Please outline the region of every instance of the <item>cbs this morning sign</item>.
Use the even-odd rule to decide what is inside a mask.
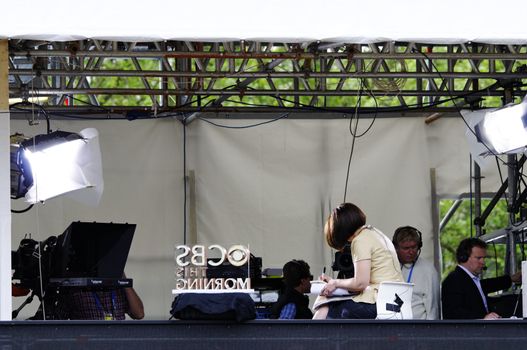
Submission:
[[[207,269],[210,267],[216,267],[228,264],[237,267],[247,266],[248,271],[247,276],[250,276],[249,271],[249,265],[250,253],[249,248],[242,245],[234,245],[228,248],[216,244],[208,246],[200,245],[189,246],[185,245],[175,245],[175,265],[176,263],[175,277],[176,287],[172,290],[172,294],[191,293],[214,293],[237,292],[255,292],[251,287],[251,281],[249,277],[239,278],[207,278]]]

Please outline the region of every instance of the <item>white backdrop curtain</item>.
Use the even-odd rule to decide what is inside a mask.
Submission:
[[[331,209],[343,201],[347,165],[352,141],[348,119],[333,119],[293,120],[283,119],[276,122],[249,129],[224,129],[199,120],[187,125],[187,173],[194,172],[197,240],[199,244],[249,244],[253,253],[263,258],[263,267],[280,267],[291,258],[304,259],[309,263],[315,276],[325,266],[330,269],[333,253],[327,246],[322,235],[323,222]],[[12,215],[13,232],[12,249],[16,249],[24,235],[30,233],[37,240],[60,234],[73,221],[124,222],[138,224],[126,270],[144,301],[147,319],[167,319],[174,286],[174,245],[183,243],[183,208],[184,198],[183,175],[183,125],[175,119],[125,121],[52,121],[52,128],[68,131],[79,131],[87,127],[96,127],[100,134],[105,187],[100,206],[93,208],[61,196],[38,205],[26,213]],[[356,140],[349,176],[347,200],[356,203],[366,212],[369,222],[390,236],[399,225],[417,226],[424,234],[423,257],[433,258],[430,168],[436,168],[438,195],[449,195],[469,191],[469,156],[463,121],[458,118],[443,118],[427,126],[422,117],[402,118],[377,119],[369,132]],[[30,127],[26,121],[11,121],[11,132],[22,132],[28,136],[43,132],[43,126]],[[493,191],[498,187],[495,175],[490,171],[485,174],[484,190]],[[262,120],[220,120],[216,123],[234,126],[253,124]],[[372,119],[360,119],[359,132],[364,131]],[[18,209],[25,205],[19,199],[11,204]],[[24,311],[28,317],[36,306],[29,306]],[[13,302],[15,307],[23,301],[16,297]]]

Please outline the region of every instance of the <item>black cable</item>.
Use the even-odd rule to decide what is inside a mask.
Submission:
[[[286,113],[274,119],[273,119],[253,124],[241,126],[232,126],[219,124],[211,121],[205,118],[201,117],[198,116],[197,119],[201,120],[217,127],[229,129],[245,129],[259,126],[277,121],[288,117],[290,113]]]
[[[343,203],[346,203],[346,199],[348,184],[350,171],[350,167],[353,153],[354,152],[354,148],[356,137],[357,136],[352,136],[352,143],[349,156],[347,170],[345,184],[344,194],[344,198]],[[356,121],[355,128],[356,130],[358,123],[358,119]]]
[[[45,108],[41,105],[30,102],[19,102],[9,105],[9,108],[17,109],[23,111],[27,112],[26,113],[34,111],[32,109],[28,110],[28,109],[21,108],[20,106],[25,106],[29,105],[29,106],[33,107],[37,106],[39,110],[43,112],[46,122],[46,132],[47,134],[51,133],[50,120],[49,115]]]
[[[492,150],[490,148],[484,141],[480,141],[485,147],[489,152],[490,154],[494,155],[497,161],[499,161],[506,166],[510,168],[510,164],[502,159]],[[459,115],[466,126],[471,133],[477,138],[475,131],[471,128],[461,113],[460,109],[454,101],[454,105]],[[440,78],[441,78],[444,83],[445,81],[440,72],[435,65],[432,60],[430,60],[428,56],[424,53],[417,49],[417,52],[424,56],[428,60],[429,60],[431,64],[434,68]],[[512,213],[509,213],[509,218],[510,222],[514,222],[511,217]],[[472,217],[471,219],[471,237],[472,235]],[[500,178],[501,176],[501,171],[498,163],[498,169],[500,172]],[[450,89],[445,90],[450,94]],[[509,208],[509,204],[507,200],[507,205]],[[525,176],[522,173],[521,176]],[[415,51],[413,48],[412,51]],[[447,86],[446,84],[445,82],[445,86]],[[521,84],[522,86],[525,84]],[[472,164],[470,167],[472,168]],[[472,199],[471,204],[472,206]],[[472,214],[472,209],[471,212]]]
[[[238,100],[231,100],[229,97],[228,99],[223,102],[228,102],[237,104],[255,107],[277,107],[274,105],[266,104],[254,103]],[[277,96],[270,96],[276,99],[280,99],[281,98],[277,98]],[[285,107],[287,108],[296,109],[295,107]]]
[[[53,116],[70,119],[83,120],[127,120],[129,121],[137,119],[151,119],[154,117],[157,119],[164,118],[170,118],[180,114],[168,113],[169,114],[162,113],[154,116],[153,113],[149,113],[148,115],[144,116],[135,116],[131,118],[125,114],[128,112],[122,112],[122,117],[117,117],[109,118],[108,116],[100,117],[92,117],[94,116],[86,117],[86,116],[70,114],[69,112],[48,112],[44,107],[39,105],[42,110],[45,114],[49,121],[49,116]],[[86,104],[90,106],[96,107],[102,109],[106,114],[112,113],[112,109],[102,106],[96,105],[86,101],[74,97],[68,96],[73,99]],[[189,106],[197,102],[197,100],[192,100],[178,106],[172,107],[172,110],[175,110]],[[31,111],[30,110],[14,106],[14,108],[25,114]],[[213,101],[209,101],[206,105],[202,107],[202,108],[211,103]],[[204,97],[210,97],[208,95]]]
[[[460,98],[465,98],[478,93],[489,90],[487,88],[466,93],[429,103],[425,105],[417,103],[404,106],[405,107],[384,107],[382,112],[400,112],[425,111],[430,108],[438,106],[442,104],[450,102]],[[323,107],[312,106],[278,96],[269,94],[270,95],[264,95],[280,101],[290,103],[294,105],[293,107],[284,107],[296,111],[311,111],[336,112],[334,109]],[[49,112],[50,115],[54,115],[66,118],[84,120],[107,120],[107,117],[98,118],[90,117],[85,117],[77,115],[73,115],[60,112]],[[263,107],[277,107],[274,105],[253,103],[228,99],[223,102],[226,102],[248,106]],[[197,100],[193,100],[179,106],[173,107],[171,108],[175,110],[189,106],[197,102]],[[377,108],[372,111],[368,110],[361,111],[362,114],[369,114],[373,113],[378,114],[379,110]],[[341,109],[337,111],[347,114],[352,112],[351,110]],[[149,116],[147,117],[137,117],[133,119],[150,119],[153,117]],[[112,118],[112,120],[126,119],[130,120],[125,116],[121,118]],[[210,100],[205,106],[199,107],[202,111],[206,105],[214,100]],[[457,110],[459,114],[459,108],[455,106]],[[520,86],[527,86],[527,84],[524,84]],[[209,94],[205,98],[210,96]]]
[[[101,109],[106,112],[111,112],[111,110],[103,106],[94,104],[88,101],[85,101],[75,97],[72,95],[67,95],[67,97],[71,98],[71,99],[85,104],[90,106],[95,107],[99,109]]]
[[[501,167],[499,166],[499,162],[497,156],[496,159],[496,164],[500,180],[500,183],[504,184],[503,175],[501,171]],[[505,192],[504,192],[502,196],[505,201],[507,208],[509,208],[509,199],[507,196]],[[515,220],[511,220],[510,212],[509,214],[509,222],[513,223],[512,224],[511,226],[515,226],[514,221]],[[523,182],[523,179],[522,180]]]
[[[430,108],[449,102],[455,101],[456,99],[469,97],[478,93],[488,91],[490,87],[461,94],[444,99],[429,103],[425,105],[421,103],[410,104],[403,107],[384,107],[383,112],[397,112],[425,111]],[[286,107],[292,110],[302,111],[307,110],[334,112],[336,111],[330,108],[312,106],[278,96],[274,95],[267,95],[268,97],[285,102],[291,103],[295,107]],[[86,117],[79,115],[74,115],[62,112],[47,112],[49,116],[58,116],[64,118],[83,120],[131,120],[125,116],[121,118],[114,117],[114,118],[103,117],[99,118],[91,117]],[[275,107],[277,106],[266,104],[259,104],[227,99],[226,102],[234,103],[243,105],[261,107]],[[103,106],[94,105],[89,102],[69,96],[80,102],[102,109],[106,112],[111,112],[110,108]],[[171,108],[175,110],[186,107],[198,102],[202,97],[177,106]],[[368,114],[373,113],[378,114],[378,109],[372,111],[366,110],[360,112],[363,114]],[[133,119],[152,119],[150,115],[146,117],[136,117]],[[165,116],[160,115],[155,118],[172,117],[173,113]],[[352,112],[342,108],[339,112],[346,113]],[[518,87],[527,86],[527,84],[519,84]],[[27,112],[27,109],[18,109],[22,111]],[[458,112],[459,114],[459,108],[454,104]],[[210,95],[206,95],[205,98],[210,97]],[[213,101],[209,101],[208,104]],[[376,98],[372,95],[374,99]]]
[[[419,50],[412,49],[413,52],[416,52],[422,55],[428,60],[430,61],[430,63],[435,70],[439,77],[445,84],[445,86],[447,86],[446,81],[443,77],[438,69],[435,65],[433,61],[424,53]],[[477,138],[477,136],[474,130],[470,127],[468,123],[463,116],[460,109],[455,102],[452,102],[454,106],[460,117],[470,132]],[[491,154],[497,157],[498,157],[503,164],[508,164],[500,158],[497,155],[485,142],[481,141],[480,141],[485,147],[489,152]],[[447,88],[446,90],[452,99],[452,101],[454,101],[454,97],[451,94],[449,89]]]
[[[360,106],[362,94],[362,79],[359,90],[359,95],[356,103],[355,114],[350,117],[349,130],[352,137],[352,142],[350,150],[347,168],[344,192],[344,196],[343,203],[346,203],[347,190],[348,186],[350,172],[352,156],[353,156],[354,150],[355,141],[357,137],[357,133],[356,133],[358,125],[359,119],[358,107]],[[354,118],[356,119],[355,126],[355,132],[352,131],[352,122]]]
[[[503,181],[503,177],[500,166],[499,165],[499,161],[498,157],[494,157],[496,158],[496,163],[498,172],[500,179],[500,181],[503,185],[504,179]],[[506,197],[505,193],[504,191],[503,196],[506,202],[507,206],[509,205],[507,195]]]
[[[516,222],[515,220],[511,225],[511,226],[516,227],[521,226],[525,221],[525,220],[522,215],[521,212],[522,209],[521,204],[526,202],[522,201],[524,202],[518,204],[514,206],[514,209],[517,209],[519,214],[520,214],[519,220]],[[524,191],[527,191],[527,184],[525,181],[524,176],[520,177],[520,181],[524,186]],[[518,188],[518,199],[520,199],[522,195],[522,191]],[[519,170],[519,172],[523,172],[523,164],[521,170]],[[521,230],[523,236],[524,232],[525,231]],[[523,246],[522,244],[522,248],[523,250]],[[523,245],[523,240],[522,243]]]
[[[416,111],[424,111],[429,108],[441,105],[448,102],[452,102],[460,98],[466,98],[479,93],[488,91],[492,86],[482,89],[468,92],[454,96],[451,95],[447,98],[433,102],[429,102],[428,104],[424,105],[421,103],[416,103],[407,105],[403,107],[400,106],[396,107],[384,107],[383,110],[385,112],[407,112],[415,110]],[[279,96],[273,95],[267,95],[270,97],[286,102],[301,106],[300,110],[305,109],[318,110],[322,111],[335,112],[335,110],[328,108],[317,107],[290,100]],[[362,114],[377,113],[376,109],[373,112],[365,110],[367,111],[361,111]],[[459,114],[459,108],[454,102],[454,105]],[[520,87],[527,86],[527,83],[518,85]],[[437,71],[441,79],[445,80],[443,79],[436,67],[436,71]],[[345,110],[339,110],[345,113],[351,113]],[[275,106],[266,105],[269,107],[273,107]],[[235,100],[230,102],[236,102]]]
[[[498,264],[497,253],[495,241],[492,241],[492,244],[494,252],[495,268],[495,272],[497,278],[498,276],[498,268],[499,268]]]
[[[373,126],[376,120],[378,113],[378,108],[379,108],[377,99],[376,98],[371,91],[372,90],[367,89],[366,90],[373,99],[375,103],[375,108],[374,115],[370,124],[362,134],[358,135],[355,134],[357,138],[359,138],[367,134]],[[362,80],[361,79],[361,85],[363,89],[365,87]],[[357,108],[357,112],[358,114],[358,110]]]
[[[525,232],[523,229],[521,232],[521,242],[520,246],[521,256],[521,261],[524,261],[525,259]]]
[[[470,163],[469,170],[469,203],[470,231],[470,236],[472,239],[473,235],[474,224],[473,215],[473,202],[472,198],[473,194],[472,187],[473,183],[472,164],[472,155],[473,154],[469,153],[469,165]]]
[[[34,205],[35,204],[30,204],[29,206],[24,209],[20,210],[11,209],[11,213],[23,213],[29,211]]]

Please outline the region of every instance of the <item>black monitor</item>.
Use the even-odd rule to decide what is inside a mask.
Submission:
[[[122,278],[129,251],[136,226],[135,224],[129,224],[86,222],[73,222],[58,238],[57,242],[54,269],[51,278],[82,278],[86,277],[95,278]]]

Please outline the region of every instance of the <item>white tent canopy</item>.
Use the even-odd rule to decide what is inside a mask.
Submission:
[[[514,1],[502,9],[492,1],[445,1],[425,5],[417,1],[281,1],[249,2],[240,0],[187,2],[153,0],[141,3],[94,0],[79,7],[65,0],[48,3],[35,1],[3,3],[0,38],[57,41],[100,39],[127,41],[189,40],[204,41],[257,40],[279,42],[296,42],[363,43],[387,41],[408,41],[451,44],[471,41],[500,44],[527,44],[527,30],[523,23],[523,2]],[[249,243],[256,256],[262,256],[264,267],[280,267],[291,258],[307,260],[315,275],[331,262],[333,253],[326,247],[321,234],[323,222],[330,208],[342,202],[351,141],[348,119],[318,120],[283,120],[255,128],[238,130],[218,128],[199,120],[186,127],[187,173],[192,179],[190,211],[195,210],[195,220],[191,220],[199,244]],[[184,241],[183,125],[175,119],[125,121],[53,121],[52,128],[77,132],[87,127],[97,128],[100,134],[105,190],[98,208],[89,208],[63,197],[51,200],[26,213],[12,216],[12,250],[16,249],[21,237],[30,232],[38,241],[61,233],[72,221],[125,222],[138,224],[126,271],[145,303],[147,319],[167,319],[174,279],[173,246]],[[415,225],[424,233],[423,257],[433,258],[434,215],[431,197],[468,192],[470,162],[464,124],[457,118],[443,118],[429,125],[423,123],[423,115],[414,118],[378,119],[369,133],[357,141],[351,165],[347,197],[365,210],[369,222],[390,235],[398,225]],[[30,127],[27,122],[3,117],[0,130],[25,133],[30,136],[43,131],[37,127]],[[485,173],[484,191],[494,191],[499,181],[495,171]],[[11,304],[3,294],[0,300],[0,315],[3,320],[10,317]],[[248,115],[245,121],[219,120],[223,124],[238,125],[252,123]],[[9,247],[2,244],[1,263],[8,263]],[[11,236],[9,225],[3,221],[0,236]],[[7,286],[9,277],[5,271],[0,274],[0,283]],[[0,160],[9,157],[7,146],[0,150]],[[3,217],[9,215],[9,204],[1,204]],[[1,172],[4,187],[8,180],[8,168]],[[29,317],[35,308],[29,308],[24,315]],[[16,308],[23,300],[16,299],[13,303]]]
[[[501,6],[494,1],[464,1],[446,0],[439,3],[426,3],[410,0],[394,2],[386,0],[378,1],[361,1],[335,0],[323,2],[311,0],[297,1],[272,0],[260,2],[238,0],[189,2],[156,0],[141,2],[95,0],[78,9],[68,0],[57,0],[51,4],[35,0],[29,0],[22,4],[12,1],[2,3],[3,18],[0,24],[0,38],[13,38],[58,41],[78,40],[87,38],[126,41],[152,41],[175,40],[216,41],[243,40],[283,42],[306,42],[317,41],[359,43],[387,41],[407,41],[450,44],[474,41],[495,44],[523,44],[527,42],[527,30],[524,24],[524,5],[520,0],[509,1]]]

